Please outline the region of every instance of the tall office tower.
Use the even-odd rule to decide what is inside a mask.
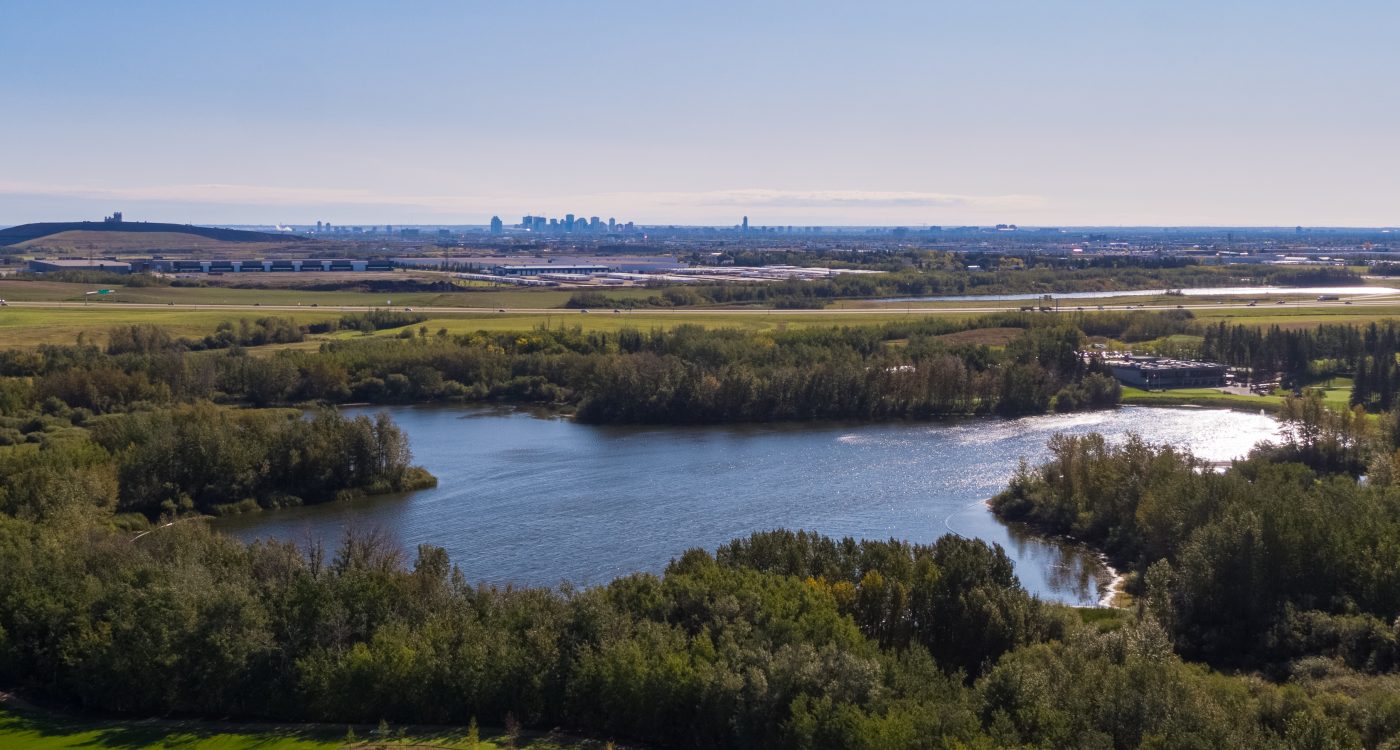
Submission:
[[[503,231],[503,223],[499,216],[493,216],[490,221],[490,232],[493,234],[501,234]]]
[[[522,219],[520,226],[520,228],[527,230],[532,229],[534,225],[533,221],[534,217],[529,215],[525,215]]]
[[[316,226],[316,232],[319,233],[322,231],[323,226],[323,222],[321,221],[317,221]]]
[[[610,217],[608,221],[608,228],[610,232],[616,231],[617,225],[616,218]]]
[[[571,213],[565,215],[565,218],[563,224],[565,231],[573,231],[575,220],[575,215]]]
[[[600,217],[594,216],[589,218],[589,226],[590,230],[597,230],[601,228],[601,221]]]
[[[747,233],[749,230],[749,220],[747,216],[744,216],[742,220],[742,232]]]

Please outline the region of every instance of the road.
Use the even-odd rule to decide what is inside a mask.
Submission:
[[[1019,311],[1019,305],[1009,306],[927,307],[882,307],[799,310],[699,308],[695,307],[622,309],[618,314],[605,309],[588,310],[561,308],[502,308],[424,306],[412,308],[416,312],[439,315],[577,315],[637,314],[649,316],[674,315],[692,317],[701,315],[728,316],[756,315],[761,316],[833,316],[911,314],[972,314]],[[1193,309],[1226,310],[1348,307],[1353,308],[1400,306],[1400,291],[1395,295],[1369,295],[1344,300],[1328,301],[1306,300],[1281,303],[1266,301],[1257,304],[1184,301],[1180,303],[1070,306],[1062,304],[1056,312]],[[378,309],[408,309],[404,308],[323,305],[318,307],[268,304],[188,304],[103,302],[95,303],[48,301],[9,301],[7,306],[20,308],[104,310],[114,306],[120,309],[237,311],[242,312],[299,312],[314,311],[351,312]]]

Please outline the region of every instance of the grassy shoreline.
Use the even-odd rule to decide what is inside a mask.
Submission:
[[[120,748],[127,750],[357,750],[400,748],[441,748],[445,750],[490,750],[513,747],[535,750],[600,750],[606,746],[604,741],[571,736],[558,731],[523,731],[513,743],[502,728],[480,728],[480,741],[472,742],[465,727],[427,726],[393,726],[387,736],[380,736],[375,725],[251,722],[156,718],[138,719],[88,717],[35,707],[11,695],[0,692],[0,747],[17,750],[77,750],[96,747]]]

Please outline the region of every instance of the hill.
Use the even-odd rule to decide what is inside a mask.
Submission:
[[[86,241],[129,238],[133,235],[182,235],[223,242],[255,243],[282,242],[305,239],[299,235],[281,234],[189,225],[147,222],[50,222],[25,224],[0,230],[0,247],[17,245],[52,238],[61,240]],[[78,233],[65,238],[54,238],[67,233]],[[98,234],[111,236],[101,238]]]

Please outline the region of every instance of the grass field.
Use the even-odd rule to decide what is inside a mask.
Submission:
[[[340,316],[344,307],[406,307],[432,316],[425,324],[434,332],[443,327],[455,335],[479,330],[502,331],[526,330],[542,325],[566,325],[607,332],[627,327],[645,330],[690,324],[760,331],[819,326],[866,325],[928,316],[977,317],[987,313],[950,309],[950,303],[933,303],[913,309],[870,301],[839,303],[822,312],[710,308],[593,310],[587,315],[563,307],[573,292],[555,289],[483,288],[478,291],[371,294],[359,292],[314,292],[292,289],[236,289],[221,287],[117,287],[115,296],[90,299],[86,307],[38,309],[12,306],[0,309],[0,347],[30,347],[46,343],[72,343],[81,332],[99,343],[114,324],[150,323],[167,327],[177,336],[204,336],[225,320],[252,319],[269,315],[292,318],[303,323]],[[1208,306],[1191,308],[1197,320],[1290,328],[1308,328],[1323,323],[1362,323],[1388,318],[1400,318],[1400,301],[1384,305],[1348,305],[1318,306],[1298,301],[1287,304],[1225,309]],[[0,279],[0,298],[16,302],[73,302],[83,300],[91,285],[59,282]],[[969,342],[1003,346],[1012,331],[1001,329],[957,334]],[[655,292],[647,289],[608,289],[613,296],[645,296]],[[186,306],[222,304],[248,306],[242,310],[194,309]],[[445,312],[444,307],[483,308],[492,312]],[[130,303],[169,305],[170,310],[134,308]],[[295,310],[255,310],[254,306],[287,306]]]
[[[358,742],[346,743],[348,727],[321,725],[269,725],[167,720],[123,721],[87,720],[41,712],[20,712],[0,707],[0,748],[7,750],[84,750],[97,747],[112,750],[341,750],[370,750],[374,748],[450,748],[454,750],[472,750],[463,729],[409,729],[400,737],[396,731],[383,738],[374,735],[374,726],[355,726]],[[532,750],[582,750],[603,747],[603,742],[527,733],[515,745]],[[510,746],[500,732],[483,730],[477,748],[487,750]]]
[[[1188,388],[1151,391],[1125,386],[1122,390],[1122,403],[1137,405],[1183,405],[1218,406],[1253,411],[1257,410],[1274,411],[1282,405],[1285,397],[1281,395],[1260,396],[1225,393],[1213,388]],[[1349,408],[1353,382],[1348,378],[1337,377],[1328,380],[1312,384],[1306,388],[1321,391],[1324,403],[1333,408]]]
[[[71,230],[49,235],[20,243],[17,248],[34,251],[95,251],[105,254],[116,252],[144,252],[207,249],[247,255],[259,255],[280,249],[304,240],[290,238],[285,242],[240,242],[221,240],[180,232],[130,232]]]
[[[242,310],[163,309],[133,308],[110,304],[97,304],[84,308],[34,308],[12,307],[0,309],[0,348],[73,343],[81,332],[94,342],[103,342],[112,326],[145,323],[166,327],[173,335],[199,337],[212,333],[220,322],[271,316],[290,318],[300,323],[336,318],[346,313],[336,309],[301,308],[295,311],[269,309],[265,312]],[[423,325],[433,332],[445,327],[453,335],[478,331],[524,331],[540,326],[576,326],[591,331],[613,331],[625,328],[668,329],[685,324],[759,331],[777,331],[792,328],[874,324],[920,317],[919,313],[892,312],[888,315],[863,314],[807,316],[774,311],[768,314],[745,314],[717,311],[670,314],[642,311],[580,313],[568,310],[546,313],[435,313],[428,308],[419,310],[431,316]],[[382,331],[377,335],[396,335],[397,330]]]
[[[1352,379],[1337,377],[1323,383],[1314,384],[1311,388],[1320,388],[1323,393],[1323,401],[1332,408],[1349,408],[1353,383]]]
[[[1275,411],[1283,404],[1283,396],[1265,396],[1241,395],[1224,393],[1219,390],[1210,388],[1183,388],[1158,391],[1147,391],[1125,385],[1122,390],[1122,403],[1128,405],[1166,406],[1181,405],[1192,405],[1231,408],[1235,409]]]
[[[298,290],[281,288],[263,289],[240,289],[224,287],[132,287],[114,286],[115,295],[100,302],[105,305],[119,305],[123,303],[173,304],[234,304],[350,306],[385,306],[392,300],[393,306],[419,306],[507,308],[514,307],[542,308],[563,307],[573,293],[567,290],[507,288],[484,288],[479,291],[445,292],[378,293]],[[15,280],[0,280],[0,298],[15,301],[84,301],[84,292],[94,290],[94,285],[60,282]],[[626,296],[623,292],[635,294],[649,290],[616,290],[619,296]]]
[[[0,348],[33,347],[42,344],[72,344],[82,332],[93,342],[104,343],[110,328],[120,325],[147,323],[162,326],[175,336],[201,337],[213,333],[220,322],[254,319],[268,315],[290,317],[301,323],[306,323],[339,317],[342,313],[330,311],[248,313],[240,311],[174,309],[168,310],[124,309],[119,306],[97,305],[90,308],[41,309],[8,307],[0,310]]]

